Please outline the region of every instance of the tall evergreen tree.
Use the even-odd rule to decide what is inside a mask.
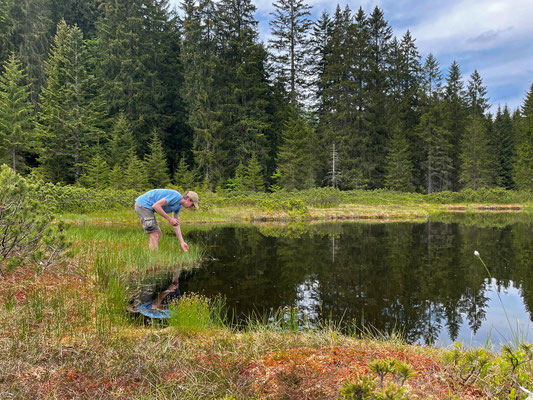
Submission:
[[[24,72],[21,64],[13,52],[9,59],[3,66],[3,73],[0,77],[0,160],[8,162],[13,170],[20,172],[23,170],[25,162],[24,157],[24,153],[30,149],[33,141],[33,130],[34,124],[33,115],[33,108],[29,98],[29,85],[24,85]]]
[[[144,162],[139,159],[133,148],[128,151],[127,164],[124,170],[122,183],[123,187],[134,190],[139,191],[145,190],[149,187],[154,188],[154,186],[150,186],[148,179],[147,170]]]
[[[461,162],[460,180],[464,187],[475,189],[482,187],[490,187],[495,185],[496,181],[496,167],[497,163],[495,153],[491,151],[490,130],[490,122],[485,113],[489,107],[489,103],[486,95],[487,91],[479,74],[476,69],[471,75],[468,82],[466,98],[469,115],[465,133],[462,139],[460,156]]]
[[[489,107],[489,102],[487,96],[487,88],[483,85],[483,81],[478,71],[476,69],[471,75],[468,82],[466,98],[470,113],[473,115],[484,115]]]
[[[218,3],[217,38],[221,47],[219,61],[218,73],[220,77],[216,83],[220,99],[222,129],[221,135],[228,139],[223,142],[225,150],[234,156],[227,162],[228,171],[224,174],[229,177],[239,163],[245,163],[253,153],[257,154],[264,167],[268,163],[267,133],[269,126],[267,110],[269,103],[269,90],[265,67],[267,54],[262,45],[257,43],[257,22],[254,17],[256,9],[250,0],[224,0]]]
[[[40,90],[45,81],[45,69],[44,64],[47,57],[51,41],[51,35],[55,27],[51,17],[51,0],[12,0],[6,3],[10,8],[9,12],[11,25],[9,29],[10,36],[9,39],[9,51],[15,51],[26,72],[27,78],[27,83],[31,85],[30,98],[33,104],[37,105]]]
[[[220,100],[216,85],[219,64],[216,56],[217,52],[215,37],[215,6],[212,0],[202,0],[198,6],[191,0],[186,0],[181,4],[185,14],[182,20],[183,40],[182,50],[185,74],[184,97],[187,101],[189,116],[188,122],[193,131],[193,151],[195,163],[202,178],[212,189],[217,186],[223,181],[225,153],[222,145]]]
[[[490,150],[487,135],[487,126],[486,121],[483,116],[477,115],[468,116],[468,121],[465,135],[461,144],[462,151],[460,156],[461,162],[460,183],[466,188],[476,190],[482,187],[490,187],[494,181],[494,173],[492,160],[490,157]]]
[[[278,79],[285,84],[289,97],[290,104],[295,107],[299,106],[300,102],[306,98],[306,89],[308,85],[310,44],[309,37],[313,22],[309,19],[311,7],[302,0],[280,0],[272,4],[276,10],[272,13],[273,18],[270,22],[272,38],[269,42],[272,53],[274,71]]]
[[[286,122],[282,134],[282,142],[278,156],[278,165],[281,173],[280,182],[281,186],[287,190],[304,189],[312,187],[314,178],[312,166],[312,156],[310,150],[310,144],[312,140],[312,132],[303,119],[299,116],[297,110],[293,109],[288,120]]]
[[[514,166],[514,179],[517,189],[532,191],[533,189],[533,102],[533,85],[532,85],[521,108],[521,117],[517,125],[516,148],[516,162]]]
[[[169,176],[167,162],[161,140],[156,130],[153,131],[152,140],[149,146],[150,151],[147,155],[144,161],[149,185],[155,188],[164,188],[170,184],[170,178]]]
[[[182,154],[179,162],[178,167],[175,172],[174,179],[174,183],[178,186],[183,190],[188,190],[194,188],[195,184],[195,179],[194,172],[190,170],[189,166],[188,166],[184,155]]]
[[[40,141],[39,148],[39,160],[47,178],[54,182],[73,183],[79,179],[82,169],[82,165],[90,156],[90,146],[98,141],[99,133],[96,123],[97,114],[87,92],[92,77],[88,75],[85,66],[87,54],[81,31],[76,27],[69,27],[63,20],[58,26],[50,56],[46,64],[46,83],[42,91],[39,118]]]
[[[450,138],[452,145],[450,151],[450,155],[452,166],[452,174],[451,176],[452,190],[459,190],[460,186],[459,182],[460,160],[460,143],[462,143],[463,137],[465,130],[467,113],[465,95],[464,84],[462,80],[459,66],[455,60],[449,68],[443,95],[443,126],[450,134]]]
[[[255,154],[253,154],[247,166],[245,174],[243,178],[243,185],[245,189],[255,192],[263,192],[265,188],[264,187],[264,180],[262,172],[261,173],[262,168],[260,163]]]
[[[135,149],[135,143],[128,122],[122,113],[116,119],[111,132],[111,136],[110,140],[107,144],[108,160],[109,160],[108,164],[112,167],[116,165],[125,166],[127,162],[129,149]]]
[[[168,0],[142,0],[133,2],[129,1],[101,0],[102,15],[97,24],[98,54],[100,58],[97,73],[102,86],[100,90],[105,100],[108,115],[113,117],[122,112],[130,124],[138,148],[141,153],[145,153],[153,128],[158,129],[164,138],[174,145],[174,136],[186,135],[186,129],[180,131],[179,122],[184,123],[184,111],[181,107],[179,49],[179,33],[168,9]]]
[[[495,119],[494,124],[495,139],[494,142],[494,150],[497,157],[497,169],[498,175],[497,180],[497,184],[507,189],[512,189],[514,185],[512,176],[513,168],[513,163],[515,159],[515,148],[514,137],[515,137],[512,120],[507,106],[505,106],[503,112],[499,106]]]
[[[111,171],[103,155],[102,156],[103,150],[98,149],[96,153],[85,166],[85,170],[79,180],[79,183],[86,187],[101,190],[109,187],[110,181],[110,175]]]
[[[386,172],[385,179],[385,187],[392,190],[403,191],[408,192],[413,190],[412,180],[413,178],[413,167],[409,150],[409,143],[405,135],[398,130],[393,136],[389,144],[388,149],[385,168]]]
[[[423,91],[421,95],[421,108],[423,113],[418,126],[417,132],[421,140],[422,147],[422,165],[420,166],[424,171],[426,190],[427,193],[444,190],[450,190],[452,185],[451,140],[451,133],[445,129],[443,107],[441,101],[442,97],[441,82],[442,77],[440,72],[438,63],[431,53],[426,59],[423,70]]]
[[[313,26],[313,33],[310,42],[314,62],[311,67],[312,83],[312,91],[313,95],[312,101],[314,110],[320,115],[323,113],[321,98],[324,90],[322,79],[326,69],[326,61],[329,51],[329,44],[332,34],[333,22],[331,16],[325,10]]]

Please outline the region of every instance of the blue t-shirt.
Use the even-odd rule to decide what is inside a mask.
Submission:
[[[162,199],[165,198],[167,205],[162,207],[164,211],[168,214],[172,212],[178,214],[180,210],[181,206],[180,202],[183,196],[178,192],[174,190],[168,189],[155,189],[148,191],[134,200],[142,206],[151,210],[153,210],[153,204]]]

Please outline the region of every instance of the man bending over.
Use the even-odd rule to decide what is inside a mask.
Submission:
[[[182,237],[178,215],[182,206],[189,208],[194,207],[198,208],[198,194],[192,191],[188,191],[182,196],[179,192],[169,189],[153,189],[136,198],[135,203],[135,211],[137,212],[145,233],[149,234],[149,247],[153,250],[157,250],[161,232],[156,220],[154,212],[156,212],[169,222],[173,227],[182,247],[183,251],[187,252],[189,247]],[[173,212],[173,217],[169,216]]]

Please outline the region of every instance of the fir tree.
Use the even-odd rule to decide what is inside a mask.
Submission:
[[[423,164],[425,172],[426,190],[427,193],[451,189],[451,166],[450,149],[451,147],[450,134],[443,126],[439,104],[434,104],[426,113],[422,115],[417,131],[422,141],[424,148]]]
[[[389,144],[387,153],[385,171],[386,169],[385,182],[385,187],[392,190],[403,191],[408,192],[413,190],[412,181],[413,178],[411,156],[409,150],[409,144],[406,137],[400,131],[396,131]]]
[[[265,188],[264,187],[264,180],[262,172],[261,173],[262,168],[255,154],[253,154],[247,165],[245,174],[243,180],[243,185],[245,189],[255,192],[263,192]]]
[[[460,156],[461,164],[460,181],[464,188],[468,188],[476,190],[482,187],[490,187],[494,179],[494,173],[487,136],[487,127],[486,122],[483,116],[475,115],[469,117],[465,135],[461,144],[462,151]]]
[[[45,61],[49,51],[51,40],[51,34],[54,30],[55,26],[51,16],[51,0],[17,0],[8,2],[11,26],[9,28],[9,47],[11,51],[16,51],[19,59],[21,61],[27,76],[26,81],[30,86],[30,98],[33,104],[37,106],[38,100],[38,96],[44,83],[46,78],[45,67]]]
[[[24,84],[24,74],[21,63],[19,62],[14,53],[12,53],[8,60],[3,66],[4,71],[0,78],[0,159],[8,161],[12,169],[19,172],[23,170],[25,161],[23,156],[25,152],[29,150],[33,140],[32,136],[34,123],[32,114],[33,108],[29,99],[29,86]]]
[[[151,150],[145,159],[145,167],[149,185],[155,188],[164,188],[170,184],[170,180],[168,172],[168,168],[166,158],[161,141],[157,132],[154,130],[149,148]]]
[[[96,155],[92,157],[85,167],[85,171],[80,178],[79,182],[85,187],[92,188],[100,190],[109,187],[110,181],[110,169],[104,157],[102,156],[101,151],[97,151]]]
[[[127,156],[128,150],[135,147],[134,139],[127,120],[123,114],[119,114],[115,121],[111,134],[111,138],[106,147],[108,149],[109,165],[113,167],[116,165],[122,166],[126,165]]]
[[[449,68],[443,95],[443,126],[450,134],[450,140],[452,144],[450,151],[450,156],[452,164],[452,172],[451,176],[452,190],[459,190],[460,186],[459,181],[460,163],[460,143],[462,142],[465,130],[467,112],[465,96],[464,84],[462,80],[459,66],[455,60]]]
[[[497,180],[497,184],[507,189],[512,189],[514,185],[512,176],[513,170],[513,163],[515,159],[515,150],[514,135],[515,137],[511,116],[506,105],[503,111],[503,113],[499,107],[498,109],[494,123],[494,143],[493,145],[495,154],[497,158],[497,169],[498,175]]]
[[[92,77],[87,74],[85,63],[87,54],[81,31],[76,27],[69,27],[63,20],[58,27],[50,57],[46,63],[47,80],[42,92],[39,117],[40,142],[39,149],[39,160],[48,179],[54,182],[73,183],[79,179],[83,163],[90,157],[90,146],[97,140],[99,133],[95,122],[97,115],[88,93]]]
[[[466,98],[470,113],[473,115],[484,115],[489,107],[489,103],[487,97],[487,89],[483,84],[483,80],[476,69],[471,75],[468,84]]]
[[[127,188],[132,189],[137,191],[141,191],[147,189],[150,185],[148,180],[147,171],[146,167],[144,162],[139,159],[132,147],[128,152],[127,164],[124,170],[123,179],[123,186]]]
[[[303,119],[299,117],[297,111],[293,109],[289,118],[285,124],[282,134],[282,144],[278,156],[278,165],[281,173],[280,184],[283,188],[290,190],[299,190],[312,187],[314,178],[313,176],[312,159],[310,151],[310,145],[312,132]]]
[[[290,103],[293,107],[298,107],[301,101],[306,97],[305,92],[309,77],[308,66],[308,59],[310,48],[309,36],[312,23],[309,18],[311,7],[302,0],[280,0],[272,4],[276,10],[272,13],[273,18],[270,22],[272,38],[269,42],[272,53],[274,71],[278,79],[286,85]]]
[[[533,85],[532,85],[521,108],[521,117],[517,124],[516,149],[516,161],[514,167],[514,179],[517,189],[532,191],[533,189],[533,102]]]
[[[191,189],[195,187],[195,179],[194,172],[190,170],[189,166],[188,166],[184,155],[182,154],[177,168],[174,175],[174,183],[183,190],[187,190]]]

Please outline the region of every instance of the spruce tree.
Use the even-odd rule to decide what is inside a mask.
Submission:
[[[497,173],[496,168],[496,157],[490,143],[490,122],[486,117],[485,113],[489,106],[488,100],[486,97],[486,89],[479,74],[476,69],[471,75],[466,96],[468,111],[470,115],[467,121],[466,130],[461,142],[461,150],[460,157],[461,161],[460,176],[460,181],[465,188],[477,189],[481,187],[491,187],[495,185]]]
[[[243,185],[245,189],[255,192],[263,192],[265,188],[264,187],[264,180],[262,172],[262,167],[260,163],[255,154],[253,154],[247,165],[245,174],[243,180]]]
[[[33,104],[37,105],[38,101],[38,97],[46,78],[45,65],[51,42],[51,34],[54,30],[56,24],[52,21],[51,10],[51,0],[17,0],[8,2],[11,27],[9,27],[9,50],[17,52],[17,56],[22,63],[26,74],[26,83],[30,84],[30,98]]]
[[[460,143],[462,142],[465,131],[467,112],[464,85],[461,76],[459,65],[454,61],[449,69],[443,94],[443,126],[450,134],[450,141],[452,145],[450,149],[450,156],[452,165],[451,176],[452,190],[459,190],[460,186],[459,182],[460,164]]]
[[[468,82],[466,98],[470,113],[473,115],[484,115],[489,107],[489,102],[487,98],[487,88],[483,85],[483,81],[478,71],[476,69],[471,75]]]
[[[309,62],[310,46],[309,36],[312,23],[309,18],[311,7],[302,0],[280,0],[272,4],[276,10],[270,15],[274,16],[269,23],[272,28],[271,34],[273,38],[269,40],[269,45],[272,52],[273,68],[278,80],[285,84],[290,104],[297,108],[306,97],[306,88],[308,84],[309,75],[308,66]]]
[[[267,54],[262,44],[258,43],[257,22],[254,17],[256,9],[250,0],[224,0],[218,3],[216,31],[221,50],[218,59],[219,65],[217,74],[219,78],[215,82],[219,96],[222,123],[221,134],[226,139],[223,143],[224,151],[233,155],[226,163],[225,177],[230,176],[239,163],[243,163],[250,158],[253,153],[257,154],[263,166],[268,164],[268,145],[266,135],[270,125],[269,117],[267,111],[269,104],[269,90],[267,76],[265,69]]]
[[[111,171],[100,149],[91,159],[85,166],[85,171],[79,179],[79,183],[86,187],[95,189],[100,190],[107,188],[110,184],[110,175]]]
[[[119,114],[114,123],[110,140],[106,147],[108,151],[108,163],[112,168],[116,165],[125,166],[126,164],[128,150],[135,147],[134,139],[127,120],[123,114]]]
[[[397,130],[394,134],[389,144],[387,153],[385,169],[386,173],[385,178],[385,187],[392,190],[408,192],[413,190],[412,180],[413,178],[413,167],[409,150],[409,143],[404,134]]]
[[[499,106],[494,123],[494,151],[497,157],[497,169],[498,173],[497,182],[498,185],[507,189],[512,189],[514,185],[512,176],[513,170],[513,161],[514,163],[516,153],[515,148],[515,135],[512,120],[507,106],[504,106],[503,112]]]
[[[183,33],[182,49],[184,72],[184,97],[187,101],[189,113],[188,123],[192,130],[193,136],[192,148],[200,179],[212,188],[218,186],[224,178],[226,154],[222,146],[222,126],[219,93],[216,86],[219,63],[216,57],[215,24],[215,6],[212,0],[203,0],[197,6],[193,0],[185,0],[182,4],[184,15],[181,23]]]
[[[123,187],[131,189],[138,191],[146,190],[150,185],[148,180],[147,169],[144,162],[139,159],[136,153],[132,147],[128,152],[127,164],[124,170],[123,179]],[[151,188],[155,188],[152,185]]]
[[[487,126],[486,121],[483,116],[477,115],[471,115],[468,119],[465,135],[461,144],[461,153],[460,157],[461,161],[460,182],[464,188],[476,190],[482,187],[491,187],[494,180],[494,174],[493,165],[489,156],[490,152],[487,135]]]
[[[516,149],[516,161],[514,167],[514,179],[517,189],[532,191],[533,189],[533,102],[533,85],[532,85],[521,108],[521,117],[517,124]]]
[[[46,63],[46,82],[41,95],[39,119],[40,142],[39,147],[39,160],[47,178],[53,182],[72,183],[76,182],[80,177],[83,164],[90,156],[91,151],[90,146],[97,142],[100,134],[96,124],[97,113],[91,100],[88,91],[92,77],[87,74],[85,63],[87,54],[81,31],[76,27],[69,27],[63,20],[58,26],[50,56]]]
[[[24,84],[24,72],[21,64],[13,52],[8,60],[3,66],[3,73],[0,77],[0,160],[7,161],[13,170],[21,172],[25,166],[24,153],[30,150],[33,140],[33,128],[34,124],[33,115],[33,108],[29,98],[29,86]]]
[[[189,166],[188,166],[184,155],[182,154],[177,168],[174,175],[174,183],[183,190],[189,190],[195,187],[195,179],[194,172],[190,170]]]
[[[160,138],[156,130],[153,131],[152,140],[149,146],[150,151],[145,158],[145,167],[149,185],[154,188],[164,188],[170,184],[170,180],[166,158]]]
[[[312,140],[312,132],[303,119],[298,114],[296,110],[292,109],[289,119],[285,123],[282,133],[282,142],[278,156],[278,165],[281,173],[280,182],[281,187],[290,190],[297,190],[306,189],[312,187],[314,178],[312,164],[312,156],[310,150],[310,144]]]

